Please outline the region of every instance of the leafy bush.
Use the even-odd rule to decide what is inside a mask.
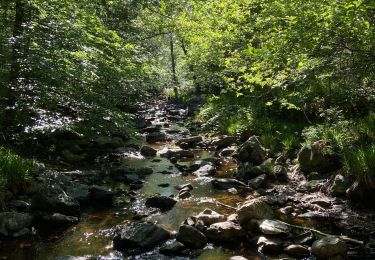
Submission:
[[[27,179],[31,176],[31,172],[34,166],[35,161],[21,158],[20,156],[5,148],[0,148],[0,187],[15,185]]]
[[[343,152],[344,166],[346,171],[354,175],[358,178],[363,179],[367,179],[368,176],[375,177],[375,145],[372,145],[368,147],[362,147],[352,150],[346,150]]]

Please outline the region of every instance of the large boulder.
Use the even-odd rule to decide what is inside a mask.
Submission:
[[[237,211],[238,217],[241,224],[241,225],[245,224],[246,225],[250,219],[270,219],[274,216],[273,211],[267,203],[261,198],[254,198],[256,199],[251,199],[247,201],[241,206],[239,208]]]
[[[205,233],[209,241],[226,243],[227,242],[231,242],[236,241],[242,238],[245,234],[240,225],[234,223],[234,222],[227,221],[225,222],[220,222],[213,224],[209,226]]]
[[[347,253],[347,246],[345,242],[339,238],[335,236],[327,236],[316,241],[312,244],[311,251],[314,256],[319,259],[328,259],[332,257],[345,257]]]
[[[136,248],[142,248],[146,249],[151,248],[166,240],[170,238],[170,232],[166,230],[162,227],[158,225],[151,223],[132,223],[116,227],[115,233],[113,241],[113,245],[115,249],[120,250]]]
[[[266,149],[262,146],[257,136],[251,136],[247,141],[240,146],[236,152],[236,156],[240,162],[244,163],[249,162],[250,162],[256,165],[260,164],[265,160],[267,153]]]
[[[307,144],[301,148],[298,154],[298,161],[302,171],[309,173],[310,172],[314,172],[325,173],[337,170],[341,167],[339,160],[337,155],[332,152],[330,147],[326,145],[324,141],[318,141],[311,144]]]
[[[207,243],[207,238],[202,232],[195,228],[191,226],[187,225],[181,225],[179,229],[178,236],[177,234],[176,240],[184,244],[185,246],[193,248],[203,248]]]
[[[161,254],[168,255],[175,255],[179,254],[184,250],[187,248],[182,243],[175,240],[171,242],[167,241],[163,246],[162,245],[159,251]]]
[[[68,195],[62,190],[56,187],[52,188],[48,188],[43,191],[38,193],[33,196],[31,203],[31,209],[35,211],[36,210],[48,212],[59,213],[66,215],[73,216],[78,216],[80,213],[80,206],[79,202],[72,197]]]
[[[153,196],[146,199],[145,205],[149,207],[158,208],[164,210],[168,210],[172,208],[177,202],[175,199],[165,196]]]
[[[223,190],[227,190],[233,188],[237,188],[235,189],[242,188],[246,188],[247,186],[246,184],[242,182],[232,178],[216,178],[218,179],[213,179],[211,182],[212,186],[216,189]]]
[[[72,185],[68,186],[67,189],[67,194],[72,197],[76,200],[81,204],[84,204],[88,202],[90,198],[90,195],[89,186],[85,184],[77,183],[72,183]]]
[[[1,213],[0,214],[0,234],[7,236],[14,234],[22,230],[30,229],[32,222],[33,219],[31,215],[26,213],[8,212],[3,212]]]
[[[284,247],[284,252],[290,256],[292,256],[296,257],[301,258],[310,254],[310,253],[309,249],[305,246],[295,244],[291,244],[293,245],[290,245],[285,248]]]

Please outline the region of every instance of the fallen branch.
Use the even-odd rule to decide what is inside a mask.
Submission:
[[[225,207],[235,210],[237,210],[237,208],[231,206],[218,201],[216,201],[216,205],[224,206]]]
[[[293,228],[305,230],[311,231],[313,233],[317,234],[321,236],[330,236],[330,234],[325,233],[321,231],[311,228],[290,224],[280,221],[281,222],[288,226],[292,227]],[[340,236],[336,236],[338,237],[342,240],[349,243],[363,245],[364,243],[365,242],[355,239],[345,236],[341,235]]]

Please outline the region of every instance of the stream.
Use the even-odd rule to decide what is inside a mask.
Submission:
[[[247,194],[239,193],[230,193],[226,190],[217,190],[212,187],[211,180],[218,177],[230,177],[238,165],[232,157],[221,157],[221,163],[216,172],[215,176],[195,176],[181,172],[175,165],[189,167],[194,161],[217,156],[215,151],[194,147],[194,158],[179,159],[177,164],[160,155],[165,151],[176,149],[175,141],[182,137],[191,136],[190,131],[184,126],[187,119],[186,110],[159,102],[153,107],[139,113],[154,126],[161,125],[160,131],[168,136],[167,141],[147,144],[144,134],[135,141],[132,141],[131,145],[149,145],[159,152],[155,157],[144,157],[138,151],[126,150],[117,153],[117,157],[121,164],[126,165],[134,169],[148,167],[153,169],[153,173],[146,176],[143,185],[132,199],[127,196],[117,192],[115,198],[115,202],[112,207],[94,208],[90,207],[83,209],[79,222],[60,232],[52,232],[39,233],[31,238],[19,239],[1,244],[0,259],[16,259],[22,260],[33,259],[42,260],[57,259],[61,260],[108,259],[202,259],[228,260],[231,256],[242,255],[250,259],[265,259],[266,257],[259,253],[256,248],[248,247],[240,243],[225,247],[209,243],[195,256],[184,257],[166,256],[159,253],[159,247],[136,255],[126,256],[113,248],[111,230],[114,226],[134,220],[134,214],[142,215],[144,221],[150,221],[161,225],[169,231],[177,231],[184,220],[199,213],[208,208],[225,215],[233,214],[233,209],[223,206],[225,204],[235,208],[246,199]],[[178,191],[174,186],[189,183],[194,187],[189,198],[179,199],[175,206],[170,210],[162,212],[145,206],[146,198],[156,194],[166,196],[177,195]],[[101,180],[100,185],[104,185],[114,190],[128,192],[129,186],[119,182],[114,182],[107,176]],[[309,223],[295,219],[289,219],[282,215],[278,217],[286,221],[313,226],[318,224],[313,222]],[[103,164],[94,169],[77,169],[77,171],[108,171],[108,164]],[[172,110],[174,115],[170,116],[166,109]],[[280,255],[273,258],[268,256],[267,259],[280,259]]]

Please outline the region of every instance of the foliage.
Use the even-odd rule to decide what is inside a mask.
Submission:
[[[30,178],[31,174],[35,161],[31,160],[24,159],[19,156],[11,151],[2,147],[0,149],[0,187],[2,187],[16,184]]]

